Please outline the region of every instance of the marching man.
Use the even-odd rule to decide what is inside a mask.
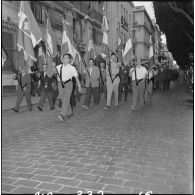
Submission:
[[[147,72],[146,68],[142,66],[141,61],[142,60],[138,59],[134,67],[130,70],[129,75],[132,79],[132,84],[133,100],[131,108],[132,111],[136,110],[138,106],[142,106],[144,105],[144,101],[145,85],[145,80],[147,76]]]
[[[111,107],[111,104],[112,94],[114,91],[115,101],[115,106],[117,107],[119,106],[118,101],[118,95],[120,79],[119,76],[119,72],[121,65],[121,63],[117,63],[117,58],[115,53],[112,53],[111,56],[111,62],[109,66],[109,63],[106,67],[107,76],[106,80],[107,88],[107,105],[103,108],[108,109],[112,108]]]
[[[58,83],[60,98],[62,102],[62,108],[60,109],[60,113],[58,116],[58,117],[60,121],[64,121],[65,119],[66,118],[72,116],[72,111],[70,103],[70,98],[72,93],[73,87],[73,85],[72,78],[75,77],[79,92],[81,93],[81,86],[80,82],[78,78],[78,74],[76,68],[70,64],[71,59],[72,57],[70,53],[64,53],[62,57],[62,63],[64,64],[61,64],[56,67],[58,72]]]

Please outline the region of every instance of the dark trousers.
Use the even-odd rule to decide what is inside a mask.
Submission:
[[[53,108],[54,106],[53,99],[53,95],[52,91],[50,92],[45,92],[45,90],[43,89],[39,103],[39,107],[42,108],[46,98],[46,96],[50,105],[50,108]]]
[[[166,90],[170,88],[170,83],[171,79],[165,79],[164,82],[164,89]]]
[[[92,95],[93,93],[94,103],[97,107],[99,104],[99,87],[93,87],[93,88],[90,86],[91,87],[87,87],[86,90],[86,94],[84,104],[87,106],[89,106],[91,97],[91,93]]]
[[[32,88],[31,87],[32,96],[35,96],[37,93],[40,97],[40,95],[38,87],[38,82],[32,82],[32,86],[31,84]]]
[[[119,99],[120,101],[122,96],[123,90],[124,87],[125,100],[127,100],[128,90],[128,83],[121,83],[120,81],[119,86]]]
[[[30,96],[31,98],[31,91],[30,90],[26,91],[22,91],[19,89],[17,93],[17,99],[15,109],[18,110],[19,110],[19,107],[24,97],[26,98],[27,105],[29,110],[32,110],[32,106]]]
[[[99,93],[100,91],[100,95],[99,98],[100,96],[99,100],[100,100],[102,95],[101,96],[102,92],[104,97],[105,97],[105,101],[107,97],[107,89],[106,84],[102,85],[104,84],[100,84],[100,88]]]
[[[58,88],[57,90],[54,90],[52,91],[53,95],[53,103],[55,104],[57,98],[59,94]]]

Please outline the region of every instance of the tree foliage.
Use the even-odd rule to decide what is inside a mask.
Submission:
[[[176,2],[170,1],[172,2],[153,2],[156,19],[156,21],[159,26],[161,31],[166,35],[167,43],[168,50],[171,52],[174,58],[177,62],[179,65],[183,66],[189,63],[189,61],[188,54],[194,51],[194,41],[193,43],[194,36],[194,30],[193,21],[194,23],[193,14],[194,16],[193,7],[193,1],[182,1]]]

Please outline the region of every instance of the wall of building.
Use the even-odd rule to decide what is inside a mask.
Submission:
[[[132,30],[132,22],[133,16],[132,18],[133,5],[129,2],[125,2],[117,1],[111,2],[107,1],[109,2],[105,2],[106,11],[109,27],[109,45],[111,50],[114,51],[116,50],[118,42],[119,31],[120,31],[121,37],[123,43],[124,45],[127,41],[129,37],[129,34]],[[123,15],[124,21],[125,19],[125,23],[123,26],[121,19]],[[128,24],[131,27],[129,28],[128,29]]]

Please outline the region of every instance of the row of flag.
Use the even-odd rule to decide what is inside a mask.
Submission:
[[[38,45],[39,49],[38,54],[39,58],[42,58],[42,64],[47,62],[48,66],[48,73],[52,75],[55,68],[55,65],[52,60],[58,53],[55,38],[52,29],[49,14],[46,14],[47,22],[46,29],[43,37],[39,27],[33,14],[28,2],[26,1],[21,1],[20,10],[18,14],[19,20],[19,28],[17,46],[18,46],[18,50],[23,52],[24,59],[27,64],[31,66],[33,61],[37,61],[37,58],[35,57],[34,48]],[[71,29],[71,24],[66,21],[62,18],[63,26],[63,30],[61,48],[61,57],[65,53],[69,52],[72,55],[74,64],[82,64],[81,56],[76,48],[73,36]],[[133,55],[131,38],[130,33],[124,49],[123,46],[119,27],[119,33],[117,50],[117,54],[120,60],[124,62],[125,64],[129,62]],[[104,7],[103,8],[103,14],[102,29],[103,35],[102,48],[102,52],[101,54],[103,58],[109,56],[108,35],[109,30],[108,27],[108,23]],[[89,40],[87,47],[86,46],[87,59],[91,58],[95,59],[96,55],[94,44],[91,31],[90,33]],[[6,55],[2,49],[2,64],[3,66],[6,59]],[[84,20],[87,20],[92,12],[92,7],[90,3],[89,13],[88,13]],[[153,50],[151,47],[149,56],[153,55]],[[43,46],[44,41],[46,48],[45,50]]]

